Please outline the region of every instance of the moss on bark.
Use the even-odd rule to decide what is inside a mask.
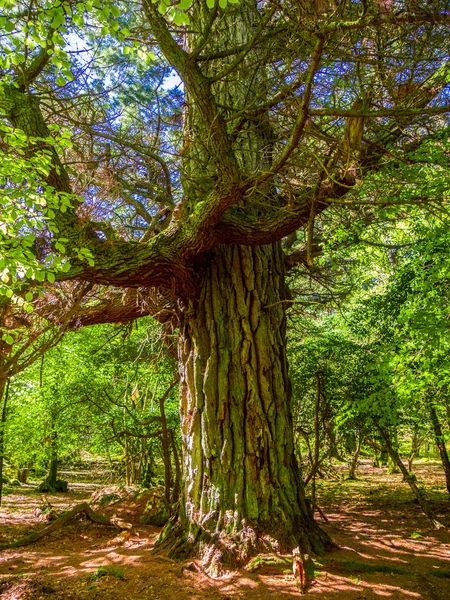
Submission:
[[[221,564],[245,564],[249,558],[261,552],[288,551],[299,544],[303,552],[321,552],[331,541],[314,521],[311,508],[305,497],[294,453],[289,382],[286,357],[283,260],[279,244],[264,247],[220,247],[199,267],[201,284],[198,298],[191,301],[182,314],[179,351],[181,368],[181,423],[183,439],[183,479],[182,500],[178,521],[163,533],[159,543],[174,556],[185,557],[194,553],[200,554],[209,572],[217,573]]]

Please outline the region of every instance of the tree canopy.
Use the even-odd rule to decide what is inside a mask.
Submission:
[[[254,245],[277,241],[308,223],[312,239],[315,219],[325,208],[337,211],[352,203],[366,177],[389,165],[391,186],[404,187],[396,172],[400,160],[411,165],[401,173],[409,181],[407,203],[438,202],[443,190],[423,195],[423,161],[407,157],[427,152],[427,165],[440,164],[442,152],[435,143],[448,108],[446,88],[448,72],[445,36],[448,20],[445,3],[331,2],[247,5],[157,4],[46,2],[3,3],[2,81],[3,143],[8,159],[3,164],[2,289],[5,294],[21,290],[24,280],[47,281],[78,278],[101,284],[165,288],[170,296],[188,297],[195,289],[194,262],[221,243]],[[264,153],[250,159],[252,131],[260,137]],[[241,22],[242,10],[252,22],[245,32]],[[237,32],[226,37],[229,14]],[[370,207],[377,203],[372,190],[368,190]]]

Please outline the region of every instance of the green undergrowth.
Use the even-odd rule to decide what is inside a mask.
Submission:
[[[100,497],[98,504],[101,506],[105,506],[113,502],[120,500],[120,495],[116,493],[112,493],[110,494],[104,494],[106,495]]]
[[[258,555],[250,560],[244,569],[251,573],[256,571],[264,567],[275,567],[286,568],[287,566],[291,567],[292,563],[292,559],[278,556],[270,556]]]
[[[92,581],[96,581],[102,577],[111,576],[121,580],[125,579],[124,573],[124,569],[112,566],[102,566],[98,567],[96,573],[92,575]]]
[[[401,575],[410,573],[410,570],[403,568],[389,565],[377,564],[368,564],[362,563],[355,561],[331,561],[338,567],[347,570],[353,573],[377,573],[396,574]]]
[[[367,459],[363,460],[356,474],[357,479],[353,480],[347,479],[348,471],[342,469],[338,463],[333,465],[334,478],[318,479],[316,483],[318,504],[327,507],[345,504],[348,507],[352,508],[363,503],[370,507],[386,507],[402,509],[415,503],[411,490],[400,473],[392,474],[388,473],[387,467],[377,468],[367,464]],[[423,459],[414,463],[413,471],[417,478],[418,485],[431,507],[438,511],[443,503],[448,503],[448,494],[445,489],[445,484],[442,474],[442,467],[437,460]],[[403,457],[404,463],[407,458]]]
[[[364,573],[368,574],[377,573],[381,573],[393,575],[411,575],[411,569],[391,565],[381,564],[367,564],[355,561],[340,561],[333,559],[329,561],[325,561],[316,564],[324,570],[329,570],[333,567],[347,571],[352,574],[360,574]],[[450,579],[450,570],[446,569],[434,569],[426,571],[426,575],[436,577],[443,579]]]
[[[444,579],[450,579],[450,571],[449,569],[443,570],[428,570],[426,573],[427,575],[436,577]]]

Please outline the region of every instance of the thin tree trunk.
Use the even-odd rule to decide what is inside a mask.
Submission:
[[[411,445],[411,449],[410,454],[408,458],[408,470],[411,474],[413,467],[413,462],[420,450],[420,448],[423,442],[418,433],[414,431],[412,436]]]
[[[48,478],[49,484],[52,488],[56,488],[57,474],[58,463],[57,448],[57,435],[56,431],[52,431],[50,438],[50,443],[51,447],[50,450],[50,461],[49,476]]]
[[[160,397],[159,403],[161,423],[161,440],[163,452],[165,489],[165,500],[168,506],[170,505],[172,481],[172,475],[170,451],[170,444],[165,411],[165,400],[167,396],[165,394]]]
[[[428,506],[426,500],[417,486],[415,476],[409,473],[398,453],[393,447],[389,436],[384,429],[377,425],[377,428],[386,445],[387,452],[392,460],[398,467],[403,476],[404,481],[408,483],[422,510],[432,523],[435,528],[438,529],[444,526],[437,518],[433,511]]]
[[[332,410],[333,402],[333,396],[325,396],[323,385],[321,390],[323,403],[323,424],[324,432],[323,434],[324,440],[328,440],[329,444],[329,456],[340,461],[344,460],[338,448],[335,429],[334,427],[333,408]]]
[[[126,485],[129,486],[131,485],[131,460],[129,452],[129,437],[127,433],[126,434],[127,428],[126,418],[125,407],[123,410],[123,424],[125,432],[124,437],[124,443],[123,445],[124,449],[125,463],[125,467]],[[125,400],[126,403],[126,397]]]
[[[0,379],[0,402],[3,400],[2,406],[0,428],[0,506],[2,502],[3,484],[3,470],[4,462],[5,440],[5,432],[7,412],[7,404],[9,392],[9,388],[10,380]]]
[[[434,431],[436,444],[439,450],[440,455],[445,475],[446,485],[447,490],[450,495],[450,462],[440,422],[434,405],[430,399],[429,406],[430,416]]]
[[[356,480],[356,471],[361,450],[363,437],[362,433],[358,431],[358,439],[357,446],[353,454],[349,469],[348,480]]]
[[[394,459],[392,458],[391,454],[388,453],[388,462],[387,460],[388,472],[390,474],[394,474],[399,473],[399,469],[398,465]],[[396,429],[392,437],[390,440],[392,446],[395,451],[397,452],[398,444],[398,433]]]
[[[175,478],[173,487],[173,491],[171,500],[172,504],[176,503],[178,500],[180,495],[181,475],[181,466],[177,447],[175,437],[174,430],[169,428],[169,434],[172,451],[174,459],[175,473]]]
[[[304,485],[306,486],[312,478],[312,492],[313,504],[315,501],[315,478],[318,470],[319,464],[320,440],[320,421],[319,417],[321,393],[321,381],[320,377],[321,373],[317,371],[316,376],[316,391],[314,413],[314,450],[313,459],[310,472],[304,480]]]
[[[316,393],[314,413],[314,454],[310,472],[304,482],[305,487],[311,480],[311,499],[313,510],[317,508],[316,493],[316,477],[319,466],[320,436],[320,424],[319,417],[321,394],[321,372],[316,372]]]

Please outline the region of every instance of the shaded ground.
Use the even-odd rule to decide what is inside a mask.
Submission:
[[[115,530],[83,521],[71,525],[34,545],[15,550],[9,549],[0,553],[0,598],[7,600],[170,600],[225,600],[230,599],[257,600],[300,598],[290,571],[236,572],[215,581],[200,573],[181,569],[181,564],[150,553],[158,533],[158,528],[136,525],[130,534],[120,535]],[[324,526],[341,548],[316,561],[316,579],[305,596],[322,600],[405,599],[450,600],[450,530],[433,530],[412,499],[408,488],[399,475],[388,475],[385,470],[374,469],[367,464],[360,470],[359,481],[332,480],[318,484],[318,499],[329,520]],[[30,487],[9,488],[0,511],[0,541],[19,539],[35,527],[43,527],[33,511],[42,503],[42,497]],[[419,481],[425,481],[428,494],[434,509],[446,523],[450,525],[450,502],[445,491],[442,472],[437,463],[418,464],[416,471]],[[96,485],[71,484],[71,491],[69,495],[46,496],[54,507],[61,509],[89,498]],[[124,512],[129,521],[132,515],[129,504]],[[101,571],[103,567],[115,567],[115,572]],[[121,517],[121,504],[112,508]]]

